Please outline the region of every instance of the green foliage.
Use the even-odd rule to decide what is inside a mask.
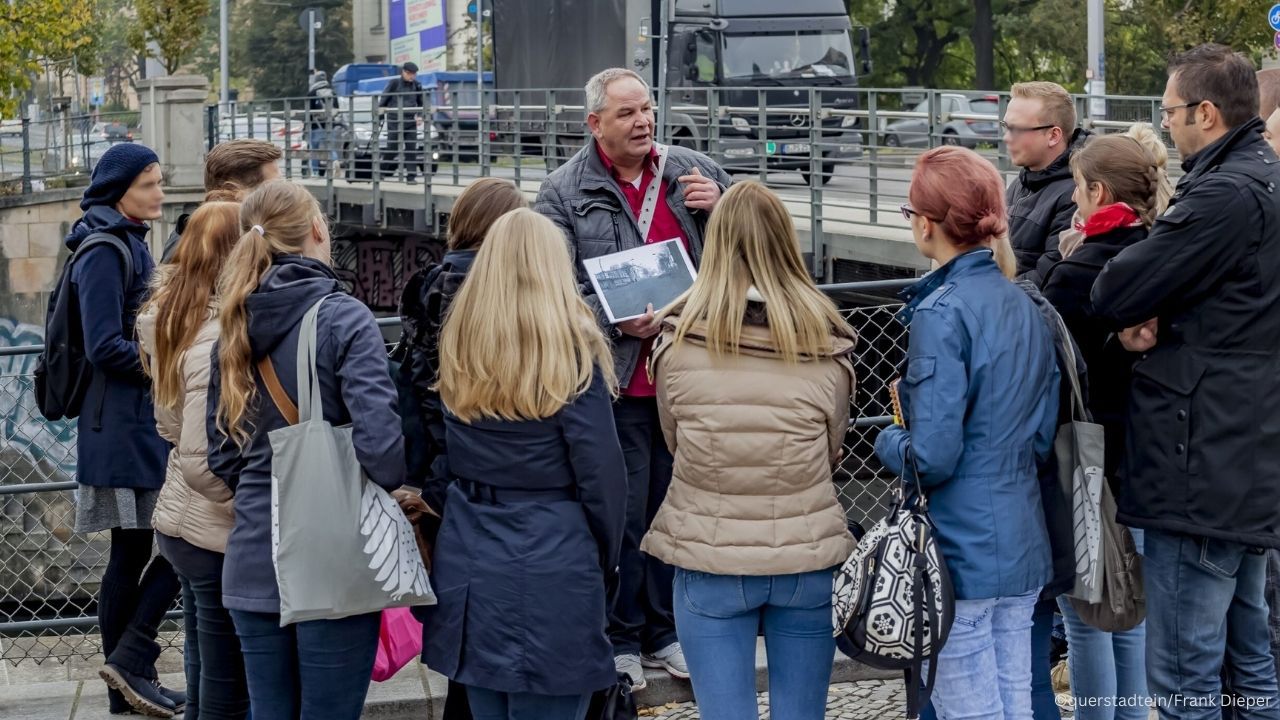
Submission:
[[[309,78],[307,72],[307,33],[299,26],[298,15],[306,5],[301,3],[288,7],[267,4],[259,0],[244,0],[236,4],[231,27],[232,72],[241,74],[252,87],[256,96],[262,98],[302,97],[306,94]],[[323,8],[325,19],[323,28],[316,34],[316,69],[326,71],[331,77],[337,68],[352,61],[351,3],[341,0],[315,0],[310,6]]]
[[[93,42],[90,30],[96,3],[88,0],[2,0],[0,4],[0,116],[13,117],[17,115],[24,95],[31,89],[33,79],[40,68],[40,60],[64,61],[74,57]]]
[[[1057,81],[1073,91],[1083,91],[1087,61],[1087,2],[1079,0],[845,0],[855,24],[870,27],[875,71],[865,84],[876,87],[976,88],[980,53],[991,53],[996,89],[1004,89],[1016,82],[1035,79]],[[1272,47],[1273,35],[1265,21],[1266,6],[1248,0],[1106,0],[1106,79],[1109,94],[1158,95],[1163,91],[1167,56],[1205,42],[1220,42],[1245,53],[1258,62]],[[993,33],[975,32],[976,7],[989,5]],[[990,36],[990,47],[975,44],[975,40]]]
[[[131,0],[136,15],[128,36],[130,47],[138,53],[158,60],[168,74],[175,73],[191,59],[202,38],[203,22],[210,10],[209,0]]]

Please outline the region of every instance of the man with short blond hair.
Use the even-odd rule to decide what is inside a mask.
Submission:
[[[1089,133],[1076,128],[1077,118],[1073,100],[1065,88],[1053,82],[1029,82],[1014,84],[1003,122],[1004,138],[1012,162],[1023,170],[1007,191],[1010,242],[1017,258],[1017,273],[1039,284],[1049,266],[1061,258],[1058,247],[1060,233],[1069,228],[1077,207],[1073,200],[1074,182],[1069,165],[1070,153],[1081,145]]]

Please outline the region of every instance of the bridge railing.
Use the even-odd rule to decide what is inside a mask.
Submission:
[[[12,663],[63,662],[100,653],[96,616],[96,597],[109,550],[109,539],[105,533],[82,535],[74,532],[74,503],[76,467],[76,423],[44,421],[34,403],[32,373],[40,346],[30,344],[0,350],[0,407],[6,413],[0,434],[0,659]],[[833,285],[826,288],[845,308],[845,314],[860,336],[856,355],[857,385],[843,462],[833,479],[850,519],[865,524],[881,518],[887,507],[891,479],[881,469],[872,452],[874,437],[890,414],[886,382],[895,375],[905,350],[906,333],[893,316],[899,306],[888,300],[904,281]],[[180,608],[175,603],[161,634],[162,646],[181,649]],[[397,334],[398,318],[380,320],[389,336]]]
[[[107,148],[117,143],[137,141],[141,137],[139,112],[96,113],[75,113],[67,110],[36,119],[26,118],[0,121],[0,195],[31,193],[51,188],[82,184]]]
[[[818,265],[830,260],[870,260],[851,248],[822,248],[824,234],[909,242],[909,227],[897,209],[905,201],[912,165],[922,151],[945,143],[973,147],[1011,177],[1017,170],[1009,158],[999,124],[1009,100],[1008,93],[947,90],[875,89],[837,86],[835,79],[812,79],[833,84],[816,87],[670,88],[662,139],[703,151],[739,177],[755,177],[780,192],[807,243],[816,276],[842,277]],[[280,147],[286,177],[321,179],[329,187],[366,187],[376,215],[390,183],[402,195],[411,176],[420,190],[425,218],[437,218],[438,187],[463,185],[488,174],[508,177],[530,189],[579,150],[589,136],[582,89],[476,90],[474,85],[454,85],[398,96],[357,95],[325,101],[303,97],[262,99],[206,108],[204,133],[208,147],[236,138],[264,139]],[[89,142],[89,152],[43,153],[22,137],[63,137],[56,128],[29,123],[25,135],[0,134],[0,193],[6,176],[12,193],[37,188],[37,169],[54,157],[83,158],[81,165],[51,169],[64,182],[83,183],[104,144]],[[1156,97],[1076,97],[1081,125],[1096,132],[1118,132],[1134,122],[1159,122],[1159,101]],[[1173,149],[1170,170],[1177,174],[1178,161]],[[915,267],[900,267],[900,276],[915,272]]]

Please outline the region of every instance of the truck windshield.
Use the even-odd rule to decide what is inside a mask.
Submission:
[[[820,77],[851,76],[852,45],[848,31],[806,31],[800,32],[740,35],[723,35],[723,74],[726,79],[743,78]]]

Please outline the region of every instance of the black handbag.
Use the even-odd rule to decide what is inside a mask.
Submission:
[[[617,682],[611,687],[594,693],[585,720],[636,720],[638,714],[629,678],[624,674],[619,674]]]

